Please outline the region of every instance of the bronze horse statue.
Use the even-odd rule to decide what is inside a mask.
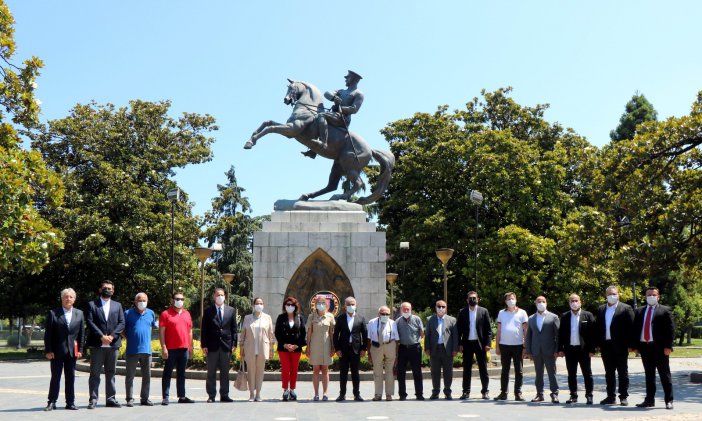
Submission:
[[[263,122],[246,143],[244,149],[251,149],[261,137],[271,133],[277,133],[289,138],[293,138],[321,156],[333,160],[333,164],[327,186],[315,192],[304,194],[297,200],[308,200],[332,191],[336,190],[342,177],[346,177],[348,185],[341,194],[332,196],[330,200],[348,200],[365,186],[360,173],[370,162],[372,158],[380,164],[381,170],[375,188],[369,196],[359,198],[354,202],[363,205],[372,203],[379,199],[388,187],[395,161],[394,156],[389,151],[374,149],[359,135],[342,127],[329,126],[326,147],[318,139],[319,131],[315,121],[318,114],[325,111],[322,93],[312,84],[288,79],[289,83],[283,103],[293,106],[292,114],[284,125],[270,120]]]

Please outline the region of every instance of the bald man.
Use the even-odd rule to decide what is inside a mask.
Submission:
[[[133,391],[133,382],[136,372],[137,363],[140,365],[142,378],[140,394],[140,405],[145,406],[150,406],[154,404],[149,400],[152,356],[151,338],[152,330],[157,326],[154,312],[148,308],[148,297],[146,293],[140,292],[135,297],[134,306],[125,312],[125,328],[123,335],[127,340],[126,359],[126,375],[125,379],[126,401],[126,406],[130,407],[134,406]]]

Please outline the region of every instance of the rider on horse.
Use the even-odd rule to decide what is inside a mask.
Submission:
[[[345,80],[346,89],[342,89],[331,92],[327,91],[324,95],[326,99],[335,102],[330,112],[321,113],[316,117],[319,133],[319,140],[314,140],[319,143],[319,148],[323,149],[326,147],[328,135],[328,124],[348,130],[351,119],[351,115],[357,113],[363,103],[364,97],[363,93],[357,89],[357,84],[362,78],[358,73],[348,70]],[[301,153],[313,159],[318,155],[311,150]]]

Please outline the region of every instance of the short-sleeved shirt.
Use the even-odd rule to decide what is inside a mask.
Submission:
[[[190,334],[193,326],[190,314],[187,310],[183,310],[179,313],[172,307],[162,312],[159,321],[159,326],[166,329],[165,338],[166,348],[169,350],[176,349],[189,348],[191,344],[190,338]]]
[[[402,316],[396,320],[397,329],[400,340],[400,344],[409,346],[412,345],[419,344],[421,340],[421,335],[424,330],[424,327],[420,317],[412,314],[407,320]]]
[[[500,344],[505,345],[524,345],[524,331],[523,324],[528,322],[528,318],[527,314],[523,309],[519,309],[515,312],[508,311],[504,309],[498,313],[497,323],[501,324],[500,333]]]
[[[135,308],[130,308],[125,313],[125,333],[127,342],[126,355],[143,354],[152,354],[151,339],[152,328],[156,326],[154,312],[150,309],[146,308],[142,314]]]

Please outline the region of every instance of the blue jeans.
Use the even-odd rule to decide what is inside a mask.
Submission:
[[[185,388],[185,374],[188,358],[189,356],[187,347],[176,349],[168,350],[168,359],[166,360],[162,377],[162,391],[163,399],[169,399],[170,386],[173,369],[176,368],[176,374],[177,380],[176,384],[177,388],[177,394],[178,398],[182,398],[186,397]]]

